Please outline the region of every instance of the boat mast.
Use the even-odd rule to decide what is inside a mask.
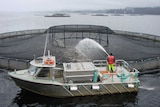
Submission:
[[[43,63],[44,63],[46,51],[48,42],[49,34],[47,34],[46,37],[44,50],[43,57]]]

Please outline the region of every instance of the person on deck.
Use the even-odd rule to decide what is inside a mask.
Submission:
[[[115,59],[113,55],[112,54],[111,52],[109,56],[108,54],[107,60],[108,64],[108,70],[109,72],[113,72],[114,71],[114,67]]]

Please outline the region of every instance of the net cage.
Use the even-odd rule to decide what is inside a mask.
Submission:
[[[47,29],[38,29],[19,31],[4,33],[0,34],[0,66],[6,68],[10,68],[21,69],[29,67],[29,61],[34,58],[39,57],[43,55],[44,47],[47,34],[49,38],[47,43],[47,50],[50,50],[51,54],[52,55],[56,56],[57,63],[61,64],[61,63],[65,62],[76,61],[92,61],[98,59],[106,59],[107,55],[106,53],[112,53],[118,59],[123,59],[128,61],[134,66],[139,69],[149,69],[154,67],[159,67],[160,43],[160,38],[159,36],[140,33],[123,31],[112,30],[108,27],[95,25],[56,25],[58,26],[53,26]],[[141,66],[138,64],[141,63]]]

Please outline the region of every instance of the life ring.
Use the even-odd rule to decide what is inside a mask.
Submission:
[[[44,62],[44,64],[49,65],[53,65],[54,64],[54,60],[48,59],[47,58]]]

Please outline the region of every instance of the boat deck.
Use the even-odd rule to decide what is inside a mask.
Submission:
[[[115,72],[111,73],[106,70],[106,67],[97,67],[98,75],[98,81],[96,82],[101,83],[101,82],[104,83],[124,83],[124,82],[128,83],[132,83],[138,81],[138,79],[133,72],[131,72],[127,69],[121,66],[118,66],[114,69],[116,69]],[[63,83],[65,82],[63,75],[62,77],[55,78],[55,81]],[[90,83],[92,82],[94,81],[90,81]],[[72,82],[74,82],[73,80]]]
[[[98,68],[98,75],[100,79],[101,82],[107,83],[111,83],[115,82],[113,83],[117,82],[115,83],[128,82],[133,82],[137,81],[137,78],[135,78],[134,74],[125,68],[120,66],[119,66],[115,68],[116,70],[112,73],[108,72],[106,69],[106,67],[102,67]]]

